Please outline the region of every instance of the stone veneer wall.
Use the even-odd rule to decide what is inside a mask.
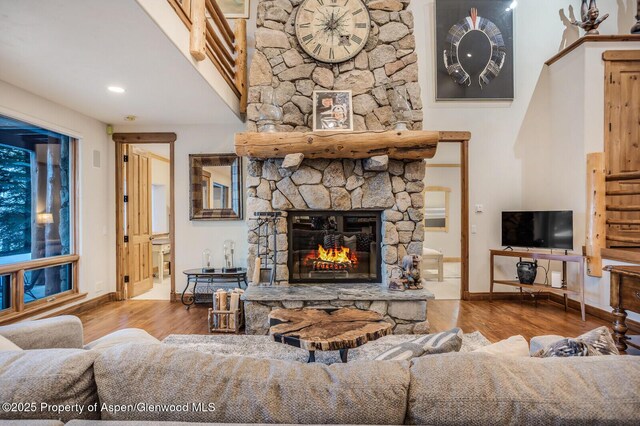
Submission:
[[[295,17],[302,0],[259,0],[255,49],[250,69],[247,120],[247,131],[256,131],[263,123],[258,121],[263,113],[275,121],[277,130],[281,132],[295,131],[308,132],[312,126],[312,91],[317,90],[353,90],[354,130],[391,130],[396,120],[384,87],[391,82],[405,82],[412,111],[409,129],[422,130],[422,110],[412,13],[407,10],[410,0],[363,0],[369,10],[372,24],[371,35],[364,50],[350,61],[335,65],[316,62],[301,49],[295,36]],[[248,166],[247,188],[247,207],[249,252],[248,261],[250,278],[258,248],[257,222],[252,218],[255,211],[283,211],[285,216],[277,222],[278,234],[275,242],[270,231],[263,243],[268,243],[270,252],[277,246],[276,284],[287,285],[289,274],[287,263],[288,250],[286,209],[329,210],[384,209],[382,232],[382,276],[384,283],[400,274],[398,263],[405,254],[422,254],[423,228],[423,196],[425,167],[422,161],[406,162],[390,160],[387,166],[367,160],[304,160],[298,171],[292,173],[280,168],[282,161],[277,159],[259,160],[251,159]]]
[[[256,46],[250,69],[247,120],[248,131],[257,131],[261,111],[271,118],[283,117],[276,121],[278,131],[310,131],[312,124],[312,91],[317,90],[353,90],[354,130],[382,130],[392,128],[396,121],[384,86],[391,82],[405,82],[412,113],[409,129],[421,130],[423,117],[413,30],[414,21],[412,12],[406,10],[411,0],[363,0],[370,12],[372,25],[370,38],[363,51],[350,61],[335,65],[318,63],[306,54],[299,45],[295,35],[295,17],[302,0],[260,0],[257,19]]]
[[[401,273],[398,264],[405,254],[421,255],[424,236],[423,215],[424,199],[422,193],[424,188],[425,164],[421,161],[408,162],[389,160],[388,164],[370,160],[304,160],[298,170],[292,173],[280,168],[282,159],[271,159],[264,161],[252,160],[248,166],[247,189],[248,238],[249,248],[248,264],[251,278],[258,246],[257,222],[254,218],[254,212],[284,211],[285,216],[276,223],[278,234],[274,243],[271,227],[267,236],[263,236],[262,246],[269,245],[269,253],[273,255],[275,243],[277,250],[276,285],[288,285],[289,272],[287,264],[288,246],[286,211],[291,209],[302,210],[329,210],[348,211],[354,209],[384,209],[382,216],[382,243],[381,254],[383,283],[387,284],[391,277],[399,277]]]

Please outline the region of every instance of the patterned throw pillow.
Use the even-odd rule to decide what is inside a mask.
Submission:
[[[462,337],[463,333],[460,328],[455,328],[448,331],[421,336],[409,342],[403,343],[394,347],[379,355],[375,360],[407,360],[424,355],[436,354],[459,351],[462,345]]]
[[[570,338],[564,338],[537,352],[532,356],[539,357],[560,357],[618,355],[619,353],[610,332],[607,327],[603,326],[586,333],[574,339]]]
[[[452,352],[458,352],[462,345],[462,339],[463,333],[460,328],[453,328],[453,329],[439,333],[431,334],[417,338],[412,342],[422,346],[424,350],[424,355]]]
[[[386,351],[374,359],[377,360],[385,360],[400,361],[409,360],[420,356],[424,353],[424,349],[420,345],[410,342],[406,342],[393,347]]]

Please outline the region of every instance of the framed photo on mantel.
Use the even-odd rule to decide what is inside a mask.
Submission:
[[[514,96],[514,60],[513,15],[517,3],[512,0],[436,0],[436,50],[437,54],[436,100],[512,100]]]
[[[350,90],[338,91],[322,90],[324,91],[313,91],[313,131],[353,131],[353,122],[352,93]]]

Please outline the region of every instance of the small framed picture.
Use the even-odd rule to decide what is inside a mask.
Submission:
[[[250,12],[250,0],[215,0],[218,4],[224,15],[228,19],[248,19]]]
[[[313,91],[313,131],[353,131],[352,93],[350,90],[338,91]]]

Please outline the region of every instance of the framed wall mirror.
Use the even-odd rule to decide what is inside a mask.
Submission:
[[[432,186],[425,189],[425,230],[434,232],[448,232],[449,224],[449,209],[451,188],[445,187]]]
[[[242,203],[242,167],[241,158],[233,154],[192,154],[189,156],[190,162],[190,220],[243,220]]]

